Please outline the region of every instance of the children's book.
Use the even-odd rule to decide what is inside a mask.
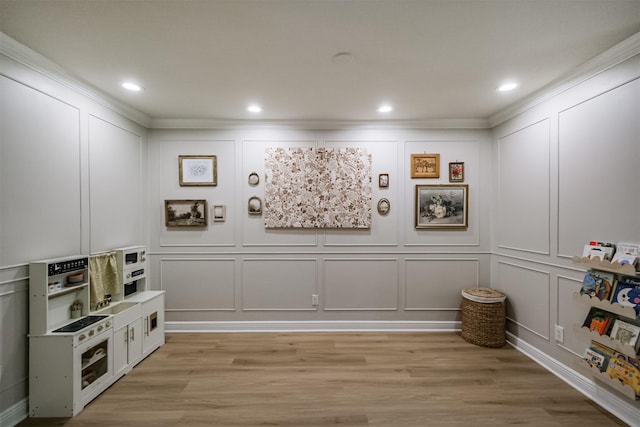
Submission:
[[[608,373],[611,378],[619,380],[623,385],[631,386],[637,396],[640,396],[640,372],[634,363],[630,362],[629,359],[633,359],[617,352],[615,357],[611,358],[607,366],[606,372]]]
[[[610,328],[612,323],[616,316],[612,313],[592,306],[583,324],[583,327],[587,327],[589,330],[598,332],[601,336],[602,335],[606,334]]]
[[[624,321],[620,319],[616,319],[611,330],[610,337],[614,339],[624,345],[630,345],[635,351],[637,353],[640,347],[640,326],[635,325]]]
[[[594,275],[595,279],[598,284],[597,297],[602,300],[609,300],[615,281],[615,277],[613,273],[604,272],[596,271],[591,273]]]
[[[602,372],[607,369],[607,365],[609,358],[607,358],[603,355],[591,348],[587,348],[585,352],[584,358],[590,366],[598,368]]]
[[[581,295],[588,295],[591,297],[596,297],[598,289],[598,285],[596,281],[594,276],[592,275],[592,271],[587,271],[583,279],[582,286],[580,292]]]
[[[640,281],[631,279],[627,279],[623,281],[621,279],[616,283],[610,299],[612,303],[616,303],[625,306],[633,307],[637,316],[640,316]]]

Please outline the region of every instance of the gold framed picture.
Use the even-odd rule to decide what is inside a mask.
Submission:
[[[464,184],[450,185],[416,185],[415,220],[415,229],[466,229],[468,226],[468,185]]]
[[[217,186],[217,159],[215,155],[179,155],[179,186]]]
[[[168,227],[206,227],[207,223],[207,201],[203,199],[201,200],[190,200],[183,199],[179,200],[165,200],[165,225]]]
[[[440,172],[440,154],[411,154],[411,162],[410,166],[411,172],[411,178],[439,178]]]

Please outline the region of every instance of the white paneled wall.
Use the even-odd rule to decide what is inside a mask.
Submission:
[[[581,326],[589,310],[589,304],[575,299],[584,275],[584,268],[572,264],[571,258],[582,254],[582,247],[591,240],[640,242],[640,119],[640,56],[636,54],[618,65],[568,88],[494,128],[494,156],[497,160],[493,182],[499,187],[492,200],[498,206],[492,217],[492,283],[507,294],[508,329],[512,340],[556,371],[564,374],[568,381],[578,386],[585,386],[584,378],[570,374],[589,345],[588,335],[581,333]],[[597,384],[589,385],[591,393],[609,409],[624,415],[624,419],[640,419],[640,404],[608,396],[608,389]]]
[[[545,254],[549,254],[550,231],[549,226],[550,189],[549,120],[545,119],[517,131],[498,140],[498,151],[499,161],[498,165],[499,177],[498,208],[495,213],[498,219],[496,234],[498,246]]]
[[[558,212],[558,253],[565,256],[574,256],[582,247],[578,244],[589,240],[610,241],[640,241],[640,170],[638,166],[640,159],[640,80],[636,80],[567,107],[558,113],[558,197],[562,200],[571,200],[571,203],[561,203]]]
[[[53,73],[39,73],[38,66],[26,67],[19,62],[0,54],[0,192],[0,425],[11,425],[26,414],[28,348],[27,344],[29,295],[28,286],[30,261],[105,250],[135,244],[147,243],[148,238],[146,223],[146,129],[99,103],[86,92],[79,94],[67,80],[63,82]]]
[[[489,194],[490,163],[491,143],[486,130],[296,130],[283,128],[260,131],[253,129],[205,130],[153,130],[150,135],[149,154],[150,202],[152,206],[150,255],[152,287],[167,291],[167,319],[171,327],[180,329],[181,322],[286,320],[291,322],[383,319],[423,321],[425,326],[434,321],[447,322],[454,328],[459,317],[460,291],[466,287],[489,285],[487,249],[489,241],[482,232],[489,219],[487,210],[480,207],[483,194]],[[264,229],[264,217],[248,215],[247,200],[255,195],[264,201],[265,149],[275,147],[356,147],[366,149],[372,158],[372,228],[365,230]],[[415,230],[415,186],[419,184],[448,184],[448,162],[465,161],[465,184],[469,185],[469,228],[465,230]],[[227,221],[196,229],[166,228],[164,222],[163,203],[165,199],[206,199],[209,205],[222,204],[227,207]],[[185,154],[216,155],[218,164],[218,184],[214,187],[179,187],[178,182],[178,156]],[[412,179],[408,170],[410,153],[438,152],[441,156],[441,177],[434,179]],[[379,198],[388,198],[392,212],[384,216],[375,211]],[[378,177],[382,173],[390,174],[389,188],[379,188]],[[261,178],[257,186],[248,185],[248,175],[254,172]],[[220,271],[220,260],[226,260],[224,271]],[[405,269],[407,259],[414,268]],[[312,303],[315,294],[319,303]]]

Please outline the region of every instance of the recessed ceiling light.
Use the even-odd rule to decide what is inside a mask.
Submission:
[[[252,104],[247,107],[247,111],[251,112],[252,113],[258,113],[262,112],[262,107],[256,104]]]
[[[138,84],[131,82],[127,81],[122,83],[122,87],[130,91],[139,92],[143,90],[143,88]]]
[[[339,52],[332,56],[332,62],[335,64],[341,65],[350,64],[354,62],[355,61],[355,57],[352,52],[348,52],[344,51],[346,52]]]
[[[499,86],[497,90],[500,92],[505,92],[510,91],[515,89],[519,86],[518,83],[514,82],[508,82]]]
[[[377,110],[380,113],[388,113],[392,111],[393,111],[393,107],[391,105],[387,104],[382,104],[384,105],[379,106]]]

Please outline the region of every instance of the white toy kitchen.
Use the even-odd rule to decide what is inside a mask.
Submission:
[[[98,301],[92,301],[90,286],[90,256],[79,255],[40,261],[30,263],[29,390],[29,416],[34,417],[70,417],[75,415],[107,388],[164,343],[164,291],[148,291],[146,279],[146,252],[143,246],[133,246],[110,251],[117,265],[118,283],[122,287],[114,297],[107,295]]]

